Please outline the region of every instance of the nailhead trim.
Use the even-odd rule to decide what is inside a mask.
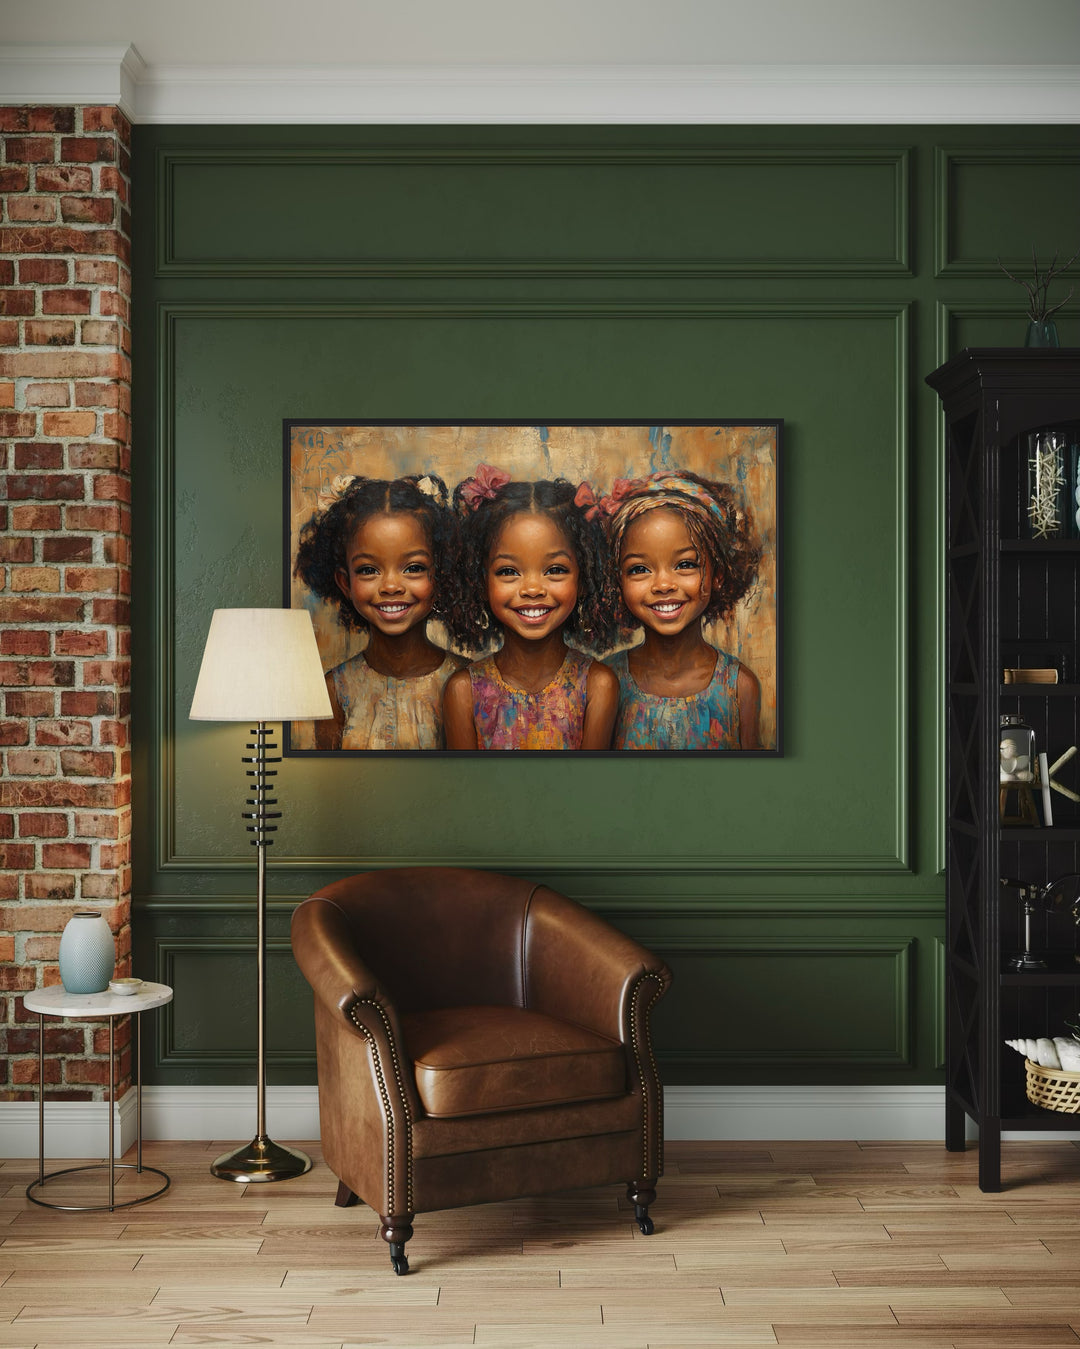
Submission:
[[[377,1042],[371,1032],[356,1016],[356,1009],[361,1005],[373,1008],[381,1019],[390,1049],[395,1082],[405,1123],[406,1158],[407,1162],[405,1211],[413,1212],[412,1178],[413,1167],[411,1119],[407,1095],[405,1091],[394,1037],[390,1023],[381,1004],[371,999],[362,999],[353,1003],[349,1010],[350,1019],[370,1046],[377,1079],[386,1114],[388,1131],[388,1213],[393,1214],[401,1211],[397,1204],[395,1163],[396,1151],[395,1116],[387,1085]]]
[[[659,1097],[660,1088],[659,1077],[652,1049],[650,1019],[652,1008],[664,992],[664,981],[655,973],[651,972],[642,976],[635,985],[633,990],[630,1022],[631,1046],[642,1090],[644,1123],[643,1132],[643,1180],[649,1179],[654,1168],[658,1176],[663,1172],[663,1111],[658,1098],[655,1125],[655,1158],[650,1158],[649,1135],[649,1117],[647,1095],[645,1088],[645,1071],[638,1036],[638,1005],[640,996],[647,981],[653,981],[657,987],[644,1013],[644,1020],[648,1068],[657,1087]]]

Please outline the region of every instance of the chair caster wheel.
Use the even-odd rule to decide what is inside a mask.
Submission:
[[[641,1205],[635,1205],[635,1218],[641,1234],[648,1237],[654,1233],[654,1223],[648,1213],[647,1206]]]
[[[409,1271],[408,1258],[404,1255],[390,1257],[393,1270],[396,1275],[406,1275]]]

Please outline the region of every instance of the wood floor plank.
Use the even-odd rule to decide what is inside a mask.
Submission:
[[[313,1144],[310,1175],[277,1185],[237,1187],[210,1176],[209,1163],[226,1144],[155,1144],[143,1159],[173,1176],[170,1191],[148,1204],[110,1214],[60,1214],[29,1204],[23,1191],[37,1164],[23,1160],[0,1164],[0,1349],[156,1344],[281,1345],[318,1349],[381,1344],[393,1349],[448,1349],[474,1343],[497,1349],[674,1349],[678,1346],[800,1345],[841,1349],[1080,1349],[1080,1148],[1066,1142],[1003,1147],[1006,1190],[991,1196],[977,1190],[978,1153],[948,1154],[941,1145],[920,1143],[671,1143],[653,1214],[656,1232],[643,1238],[619,1185],[416,1216],[408,1279],[394,1276],[374,1212],[362,1205],[345,1211],[333,1205],[336,1184]],[[78,1183],[79,1194],[100,1195],[100,1174]]]

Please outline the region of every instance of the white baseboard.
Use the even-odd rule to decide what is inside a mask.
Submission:
[[[690,1141],[783,1140],[944,1141],[944,1090],[940,1086],[846,1086],[828,1087],[708,1086],[665,1089],[665,1137]],[[249,1140],[256,1131],[255,1087],[147,1086],[143,1092],[143,1137],[148,1140],[218,1140],[224,1145]],[[46,1103],[46,1159],[107,1156],[108,1107],[103,1102]],[[315,1086],[281,1086],[267,1088],[267,1130],[275,1140],[300,1142],[319,1139],[318,1096]],[[0,1157],[36,1157],[38,1144],[38,1110],[35,1102],[0,1102]],[[134,1091],[130,1091],[115,1105],[118,1154],[134,1144],[136,1133]],[[1080,1141],[1080,1133],[1053,1131],[1004,1134],[1006,1140]],[[969,1120],[968,1136],[978,1136]]]
[[[120,1157],[137,1139],[137,1127],[135,1092],[130,1090],[111,1106],[104,1101],[46,1102],[45,1115],[44,1152],[48,1169],[53,1169],[57,1161],[67,1159],[107,1158],[109,1148],[109,1110],[113,1111],[115,1156]],[[39,1108],[36,1101],[0,1101],[0,1156],[11,1158],[37,1157],[39,1142]]]

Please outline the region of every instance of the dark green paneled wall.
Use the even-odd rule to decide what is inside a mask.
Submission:
[[[281,602],[281,419],[784,419],[783,759],[287,759],[279,780],[285,816],[271,862],[271,1080],[313,1081],[309,996],[288,954],[288,917],[296,900],[327,879],[370,866],[442,861],[513,871],[546,880],[596,908],[666,955],[678,980],[658,1012],[658,1040],[668,1082],[935,1081],[941,1057],[941,477],[938,411],[922,377],[961,345],[1016,345],[1025,333],[1024,294],[997,270],[1080,245],[1080,139],[1073,128],[138,128],[136,134],[136,972],[169,980],[178,993],[163,1019],[153,1077],[160,1082],[228,1082],[251,1077],[253,879],[241,821],[243,728],[189,722],[186,715],[212,608]],[[1080,341],[1075,305],[1061,316],[1062,339]]]

